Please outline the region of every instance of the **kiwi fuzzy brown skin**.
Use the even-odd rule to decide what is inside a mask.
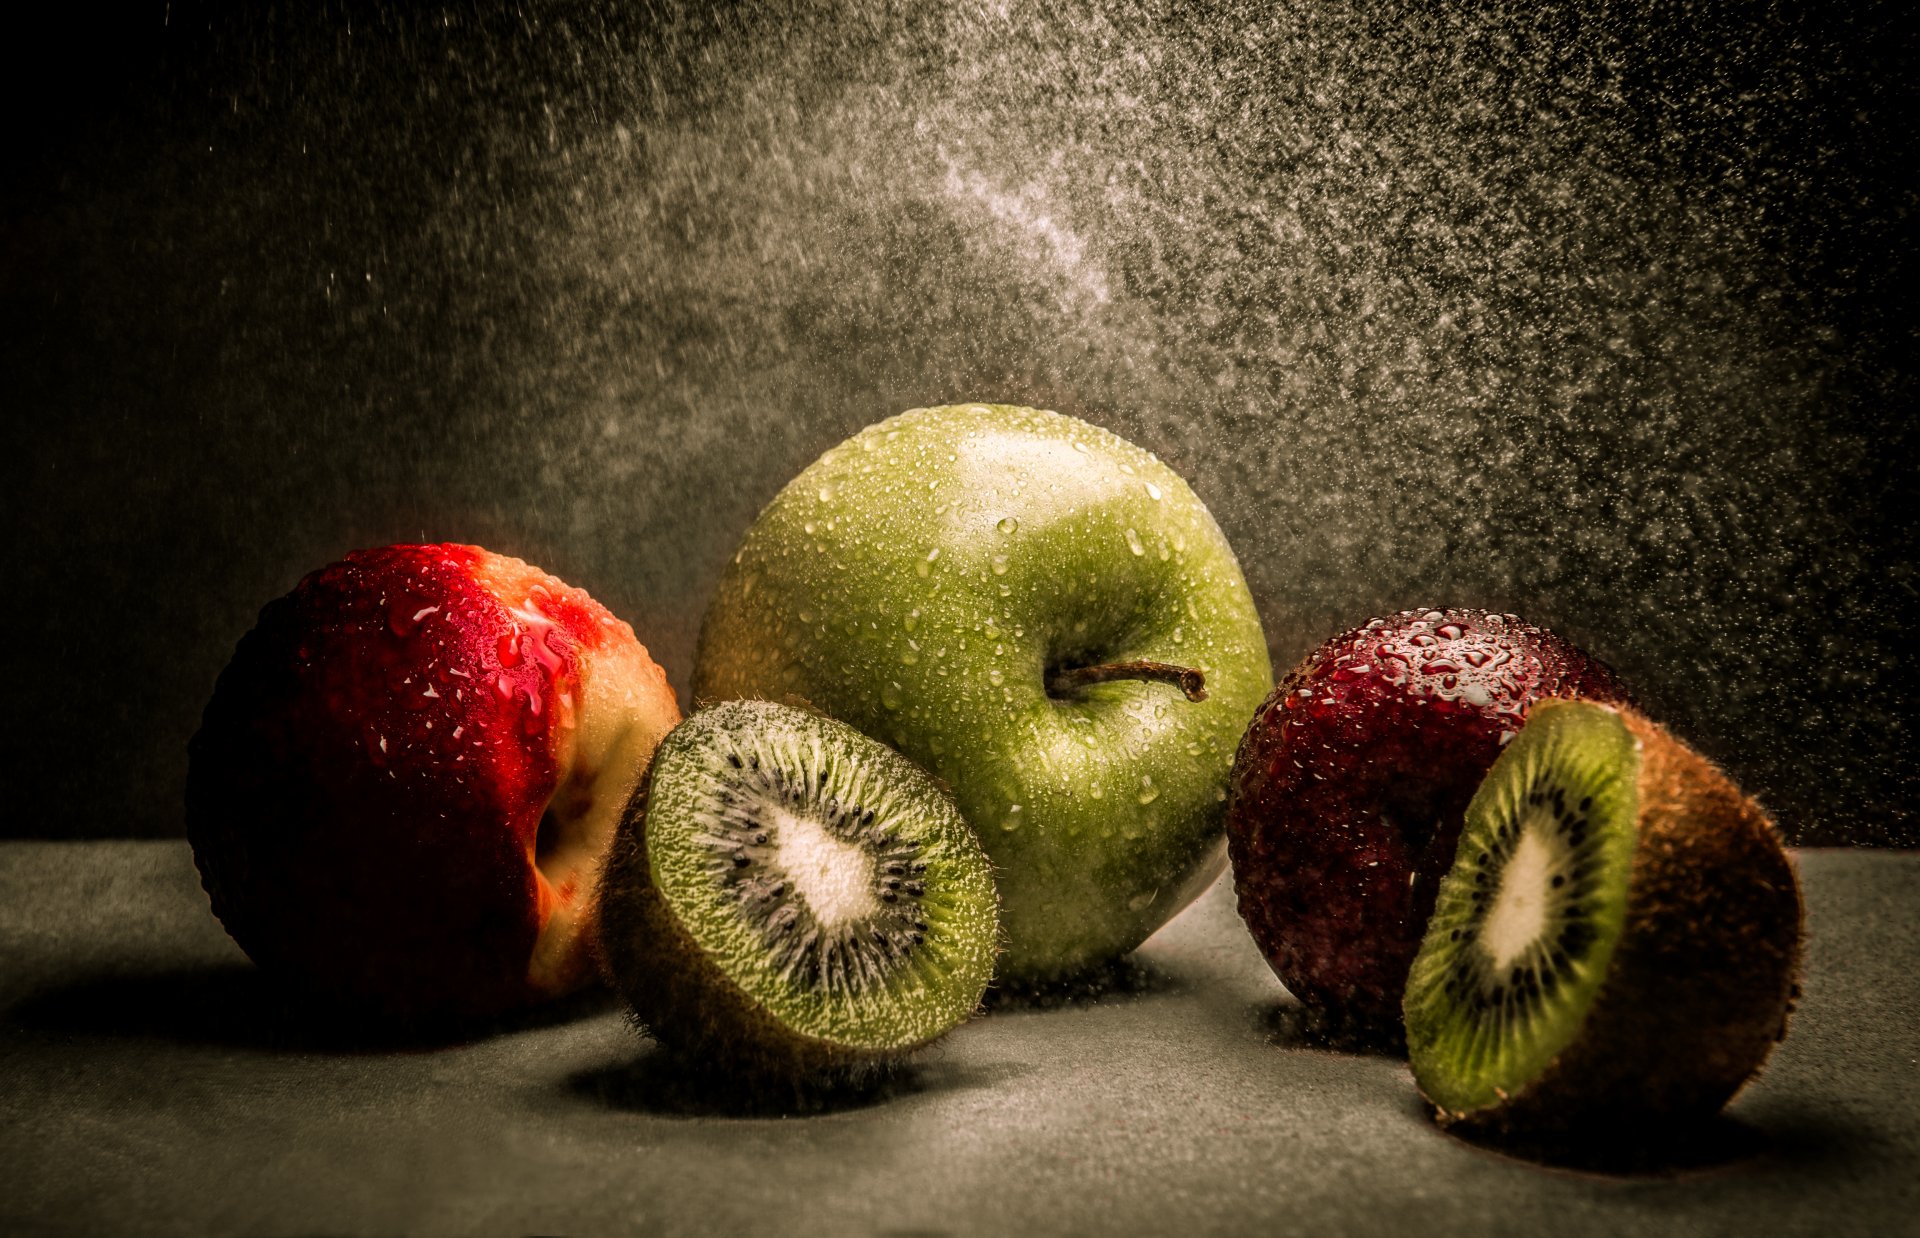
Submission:
[[[710,1084],[733,1085],[745,1094],[790,1095],[798,1102],[818,1103],[821,1097],[876,1087],[891,1078],[923,1042],[870,1050],[805,1036],[781,1021],[728,975],[683,924],[652,877],[647,828],[655,776],[661,765],[656,760],[643,775],[623,814],[597,887],[595,956],[602,978],[626,1003],[636,1028],[658,1041]],[[842,725],[797,702],[783,707],[816,718],[829,727]],[[953,798],[943,785],[927,776],[929,783],[949,805]],[[887,749],[884,755],[904,767],[908,760]],[[968,1017],[982,1009],[978,999]],[[996,927],[995,949],[1003,943]]]
[[[1439,1123],[1457,1133],[1552,1151],[1582,1148],[1598,1136],[1658,1123],[1701,1121],[1718,1112],[1760,1069],[1785,1032],[1798,987],[1805,918],[1795,869],[1770,818],[1716,766],[1629,707],[1587,705],[1617,711],[1640,749],[1638,836],[1629,876],[1627,917],[1603,980],[1574,1041],[1523,1088],[1492,1106],[1453,1112],[1427,1098]],[[1567,706],[1550,700],[1535,706],[1535,714]]]

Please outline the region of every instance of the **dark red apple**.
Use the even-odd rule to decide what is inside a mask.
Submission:
[[[357,552],[306,577],[290,594],[267,605],[222,674],[189,751],[188,834],[214,911],[258,965],[324,998],[381,1016],[424,1020],[491,1015],[576,989],[594,975],[585,924],[594,878],[620,813],[658,742],[681,716],[671,687],[630,628],[591,598],[519,560],[461,545],[401,545]]]
[[[1512,616],[1473,610],[1402,611],[1327,641],[1290,673],[1261,706],[1238,748],[1230,786],[1226,829],[1240,912],[1278,977],[1300,1001],[1354,1028],[1396,1026],[1409,967],[1433,908],[1437,882],[1451,865],[1467,803],[1493,762],[1539,698],[1575,696],[1627,703],[1627,692],[1607,667],[1559,637]]]

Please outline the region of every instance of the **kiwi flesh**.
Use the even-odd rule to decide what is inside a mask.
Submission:
[[[1795,871],[1768,817],[1710,762],[1631,709],[1583,701],[1541,701],[1489,772],[1469,805],[1461,840],[1411,972],[1404,1005],[1409,1055],[1416,1082],[1442,1124],[1497,1135],[1533,1135],[1561,1141],[1604,1130],[1704,1117],[1718,1111],[1760,1067],[1785,1030],[1800,964],[1803,912]]]
[[[992,973],[998,940],[996,892],[987,859],[948,795],[925,771],[884,745],[822,715],[764,701],[733,701],[693,715],[666,737],[622,818],[597,890],[599,952],[603,970],[644,1027],[660,1042],[723,1073],[829,1080],[881,1071],[965,1020],[976,1009]]]

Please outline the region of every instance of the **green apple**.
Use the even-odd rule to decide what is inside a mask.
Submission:
[[[1124,955],[1190,901],[1221,871],[1226,784],[1238,739],[1272,684],[1262,629],[1237,560],[1211,516],[1186,483],[1154,456],[1103,429],[1056,413],[1004,406],[964,405],[910,411],[875,425],[822,455],[764,509],[725,572],[702,628],[694,680],[696,699],[799,698],[894,746],[945,780],[997,868],[1007,940],[1000,975],[1030,984],[1065,977]],[[1195,701],[1182,689],[1183,670],[1205,678]]]

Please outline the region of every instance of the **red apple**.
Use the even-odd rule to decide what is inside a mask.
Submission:
[[[1397,1026],[1406,977],[1433,908],[1439,878],[1449,869],[1471,795],[1536,700],[1562,695],[1625,703],[1629,696],[1609,668],[1555,635],[1512,616],[1473,610],[1404,611],[1329,640],[1298,665],[1263,703],[1238,747],[1230,788],[1226,828],[1240,912],[1279,978],[1297,998],[1351,1028]]]
[[[357,552],[306,577],[290,594],[267,605],[220,678],[189,752],[187,831],[214,911],[258,965],[323,997],[383,1015],[412,1019],[484,1017],[576,989],[593,976],[586,926],[594,877],[622,810],[658,742],[681,716],[671,687],[630,628],[586,594],[517,559],[461,545],[401,545]]]

